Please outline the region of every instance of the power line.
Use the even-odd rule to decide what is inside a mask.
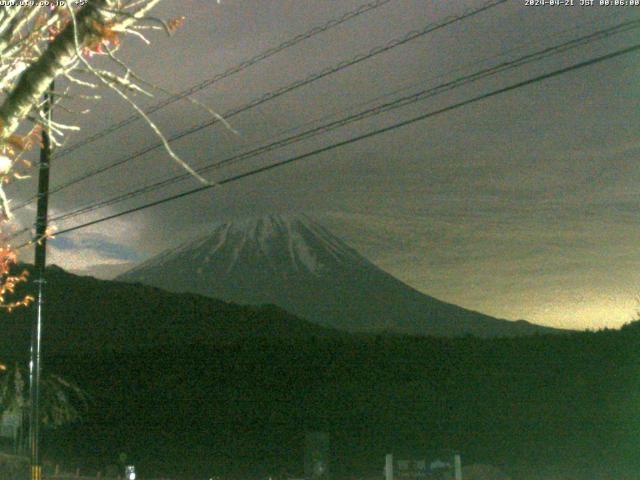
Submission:
[[[187,97],[224,79],[234,75],[299,43],[329,30],[365,13],[378,8],[393,0],[377,0],[361,6],[337,18],[332,19],[321,25],[316,26],[303,33],[289,39],[276,46],[263,51],[252,57],[230,68],[223,72],[169,97],[145,110],[145,114],[151,114],[169,105]],[[61,158],[84,146],[94,142],[134,122],[140,118],[137,114],[131,116],[110,126],[105,129],[70,146],[57,153],[54,158]]]
[[[466,10],[463,14],[447,17],[439,23],[432,23],[419,30],[409,32],[403,36],[395,39],[382,46],[377,47],[364,54],[360,54],[347,61],[345,61],[287,85],[264,95],[242,106],[224,113],[222,117],[229,118],[243,112],[328,76],[355,65],[447,26],[478,14],[506,2],[508,0],[493,0],[480,7]],[[57,193],[75,184],[110,170],[142,156],[164,146],[163,142],[157,142],[111,164],[93,170],[51,189],[50,195]],[[167,139],[170,143],[219,123],[218,119],[214,118],[183,131]],[[19,211],[38,197],[34,196],[16,207],[14,211]]]
[[[197,169],[196,171],[201,174],[216,168],[260,155],[260,154],[292,144],[372,116],[405,106],[462,86],[548,57],[592,42],[615,34],[629,31],[640,27],[640,19],[635,19],[561,43],[482,70],[458,78],[431,88],[422,90],[376,106],[268,144]],[[61,221],[136,197],[151,191],[188,179],[190,175],[185,173],[165,179],[105,200],[88,205],[55,217],[51,221]]]
[[[614,58],[640,50],[640,43],[594,58],[522,81],[471,98],[388,126],[342,141],[278,162],[229,177],[215,184],[200,187],[136,207],[111,215],[59,231],[58,235],[71,232],[117,218],[210,189],[217,186],[234,182],[261,173],[268,171],[314,156],[369,138],[398,129],[403,127],[471,104],[504,93],[552,78]]]
[[[218,167],[256,156],[260,154],[292,144],[332,130],[365,118],[429,98],[438,94],[523,65],[544,59],[552,55],[621,33],[640,27],[640,19],[625,22],[531,53],[525,55],[513,60],[501,63],[428,89],[422,90],[386,103],[384,103],[343,118],[271,143],[212,164],[197,169],[198,173],[204,173]],[[145,186],[108,199],[86,205],[75,210],[54,217],[51,221],[61,221],[136,197],[146,193],[173,184],[191,177],[188,173],[164,179]],[[9,237],[14,238],[29,231],[29,228],[24,228]],[[474,62],[475,64],[506,55],[503,53],[489,58]],[[515,49],[510,49],[505,53],[509,53]],[[441,73],[436,78],[446,75]],[[381,98],[389,96],[385,94]],[[461,70],[457,68],[452,71]]]

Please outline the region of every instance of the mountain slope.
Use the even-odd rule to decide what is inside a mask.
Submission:
[[[195,294],[177,294],[146,286],[99,280],[91,277],[73,275],[53,265],[46,271],[46,318],[43,327],[43,345],[47,353],[89,351],[126,351],[157,346],[172,346],[198,344],[210,344],[247,338],[263,337],[298,338],[341,334],[298,318],[275,306],[252,307],[235,305]],[[34,313],[34,307],[18,309],[9,314],[0,310],[0,323],[2,330],[0,337],[0,354],[5,355],[28,352],[31,323]],[[29,282],[28,290],[34,290],[34,282]]]
[[[522,321],[514,322],[501,320],[447,303],[417,291],[375,266],[323,227],[306,216],[286,217],[271,215],[266,217],[216,225],[210,234],[163,253],[117,278],[124,281],[139,282],[178,292],[193,292],[234,302],[250,304],[275,304],[301,317],[322,325],[355,331],[393,331],[403,333],[451,336],[470,334],[485,336],[530,334],[555,331]]]

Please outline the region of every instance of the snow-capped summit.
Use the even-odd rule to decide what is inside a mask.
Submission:
[[[178,263],[175,267],[189,263],[196,269],[190,273],[200,277],[210,274],[230,274],[258,267],[271,275],[289,275],[303,272],[307,274],[319,276],[326,272],[330,272],[342,264],[363,264],[367,262],[359,254],[316,222],[305,215],[290,216],[278,215],[268,215],[263,217],[251,217],[228,223],[221,223],[214,226],[210,233],[165,252],[155,257],[123,275],[121,279],[136,278],[139,282],[145,278],[152,279],[156,268],[166,268],[170,264]]]
[[[207,235],[162,253],[121,276],[119,280],[143,283],[172,291],[197,293],[242,304],[275,304],[301,317],[322,325],[352,330],[387,330],[418,334],[455,335],[470,333],[484,336],[525,334],[544,330],[532,324],[500,320],[440,301],[417,291],[378,268],[318,223],[305,215],[286,216],[270,215],[214,225]]]

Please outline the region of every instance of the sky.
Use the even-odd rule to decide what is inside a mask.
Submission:
[[[194,195],[62,235],[50,242],[48,261],[79,273],[111,278],[162,251],[210,230],[212,223],[271,213],[309,213],[379,266],[419,290],[443,300],[501,318],[524,319],[544,325],[581,329],[615,328],[635,318],[640,296],[640,223],[640,165],[638,53],[631,53],[495,96],[301,161]],[[438,30],[227,119],[234,131],[219,124],[172,143],[177,154],[194,167],[202,166],[391,99],[437,85],[640,16],[640,7],[561,6],[527,6],[524,0],[510,1]],[[359,8],[366,0],[165,0],[155,13],[159,18],[186,17],[185,25],[172,37],[150,33],[151,46],[134,37],[127,38],[119,54],[136,73],[165,90],[154,90],[156,98],[134,97],[141,107],[153,105],[171,92],[183,91],[301,33]],[[264,95],[435,23],[487,4],[480,1],[393,0],[192,94],[193,99],[222,115]],[[548,72],[640,43],[639,31],[630,30],[488,78],[266,154],[219,168],[205,175],[212,182],[363,134]],[[51,195],[52,216],[185,172],[161,148]],[[141,120],[53,161],[53,188],[159,141],[150,127]],[[59,118],[82,126],[64,140],[67,147],[132,114],[130,105],[106,91],[98,103],[71,100],[92,110],[86,114],[58,112]],[[151,118],[168,137],[211,118],[211,112],[185,100],[154,113]],[[61,230],[201,185],[191,177],[171,187],[54,224]],[[35,194],[35,177],[6,188],[15,206]],[[15,212],[20,226],[33,223],[34,204]]]

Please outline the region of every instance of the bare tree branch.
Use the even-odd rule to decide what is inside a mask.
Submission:
[[[143,16],[162,0],[146,0],[136,11],[120,17],[116,12],[122,7],[120,0],[90,0],[88,4],[80,9],[76,16],[75,27],[72,21],[55,37],[36,61],[27,67],[0,107],[0,146],[4,143],[15,131],[47,89],[52,80],[65,72],[68,66],[78,58],[76,40],[81,47],[99,43],[107,27],[112,31],[121,31],[143,18]]]

